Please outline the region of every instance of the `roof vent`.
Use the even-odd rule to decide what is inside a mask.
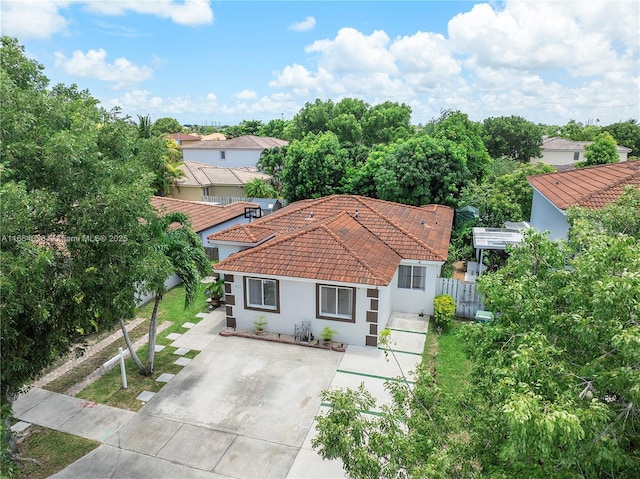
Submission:
[[[310,219],[314,218],[314,213],[315,212],[311,211],[309,216],[309,220]]]
[[[424,218],[422,219],[421,219],[420,223],[421,225],[425,225],[426,224],[426,220]]]
[[[355,216],[354,214],[355,219],[358,219],[359,215],[359,212],[357,208],[355,211]]]

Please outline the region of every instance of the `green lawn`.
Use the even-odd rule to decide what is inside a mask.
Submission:
[[[455,397],[459,397],[467,386],[471,365],[462,348],[461,340],[458,336],[463,323],[455,320],[450,329],[442,334],[438,334],[432,324],[426,337],[423,354],[423,363],[427,364],[435,362],[436,368],[438,375],[438,381],[443,393],[451,395]]]
[[[156,381],[157,377],[163,373],[177,374],[183,367],[173,364],[180,356],[173,354],[177,349],[168,345],[173,342],[166,337],[172,332],[183,333],[187,330],[182,327],[183,323],[190,322],[197,323],[201,319],[196,317],[197,313],[205,311],[207,306],[204,293],[207,285],[201,285],[201,291],[197,296],[196,302],[190,308],[184,309],[184,288],[179,286],[166,293],[161,301],[158,316],[158,325],[168,320],[173,324],[158,334],[156,344],[167,346],[163,350],[155,354],[154,363],[154,376],[148,377],[140,374],[137,367],[131,358],[125,360],[125,367],[127,374],[128,389],[123,389],[120,368],[116,367],[81,391],[76,397],[115,407],[136,411],[144,405],[136,397],[143,391],[158,392],[164,384]],[[139,309],[137,315],[144,317],[150,317],[153,309],[153,301]],[[137,351],[138,355],[142,362],[146,364],[148,347],[145,345]],[[197,355],[198,351],[191,351],[183,357],[192,359]]]
[[[17,479],[44,479],[56,473],[98,447],[99,443],[94,441],[38,426],[33,425],[28,428],[23,441],[18,445],[22,457],[36,459],[40,465],[28,460],[20,462],[17,473],[13,477]]]

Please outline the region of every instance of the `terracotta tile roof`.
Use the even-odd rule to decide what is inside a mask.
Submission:
[[[239,216],[244,216],[244,208],[249,206],[254,207],[258,205],[246,202],[240,202],[232,203],[226,206],[222,206],[200,202],[196,202],[164,197],[152,196],[150,202],[158,211],[174,212],[178,211],[187,214],[190,218],[194,231],[198,233],[206,229],[223,223]]]
[[[200,137],[198,136],[182,133],[175,133],[171,134],[165,135],[165,138],[170,139],[172,139],[178,141],[200,141]]]
[[[240,243],[255,244],[260,243],[269,238],[274,236],[275,232],[270,228],[253,224],[249,225],[244,224],[242,225],[236,225],[218,233],[212,234],[207,238],[214,238],[218,241],[221,241],[235,243]]]
[[[209,186],[213,185],[236,186],[242,186],[257,178],[267,181],[271,180],[271,176],[260,172],[254,167],[229,168],[210,165],[198,162],[186,161],[179,167],[185,175],[177,181],[177,186]]]
[[[594,209],[598,209],[616,200],[628,185],[634,185],[640,187],[640,161],[628,161],[623,162],[539,175],[528,177],[529,183],[556,206],[564,211],[568,207],[576,205]]]
[[[246,234],[246,230],[269,232],[275,236],[257,247],[240,252],[220,262],[217,267],[221,271],[232,271],[267,274],[333,281],[381,285],[389,283],[402,259],[446,261],[453,217],[453,209],[440,205],[416,207],[356,196],[335,195],[329,197],[293,203],[244,227],[242,233]],[[240,228],[235,228],[208,236],[211,242],[238,241],[241,237]]]
[[[183,146],[184,149],[214,149],[219,150],[242,149],[264,149],[289,145],[287,141],[270,137],[262,137],[250,135],[246,135],[228,140],[205,140]]]
[[[387,285],[393,278],[401,257],[346,212],[342,212],[330,218],[315,222],[309,226],[292,233],[282,235],[262,245],[236,254],[219,263],[216,267],[216,271],[238,271],[248,273],[304,278],[349,283],[376,285]]]
[[[217,141],[222,140],[226,140],[226,136],[222,133],[216,132],[217,133],[213,133],[206,135],[202,136],[201,139],[203,141],[209,141],[213,140]]]

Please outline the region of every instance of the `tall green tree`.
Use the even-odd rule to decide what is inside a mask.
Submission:
[[[323,101],[317,98],[314,103],[307,102],[303,107],[293,118],[287,126],[285,130],[285,138],[290,141],[295,139],[300,140],[309,133],[318,134],[325,132],[329,130],[329,122],[333,115],[333,110],[334,104],[332,100]]]
[[[284,168],[282,172],[283,192],[286,199],[291,202],[303,199],[320,197],[342,192],[343,179],[348,167],[347,152],[342,148],[336,135],[332,131],[319,134],[309,133],[301,140],[295,140],[288,145]]]
[[[470,183],[463,189],[459,204],[463,206],[470,205],[476,207],[479,211],[479,220],[477,226],[493,227],[498,228],[503,227],[505,221],[530,221],[533,193],[533,189],[527,180],[527,176],[553,172],[554,168],[543,163],[535,164],[521,164],[512,172],[498,176],[490,175],[481,183]]]
[[[508,117],[491,117],[484,120],[483,125],[483,140],[489,154],[492,158],[507,157],[523,163],[528,163],[531,158],[537,158],[541,156],[542,136],[542,129],[537,125],[519,116],[512,115]]]
[[[466,165],[466,159],[462,150],[454,143],[446,139],[427,136],[420,136],[386,145],[381,145],[374,149],[364,165],[360,169],[350,169],[346,190],[353,194],[360,194],[386,200],[419,206],[430,203],[456,204],[460,190],[471,178],[471,174]]]
[[[602,164],[614,163],[618,162],[620,158],[617,151],[617,145],[615,140],[611,134],[607,132],[603,132],[596,137],[594,142],[585,146],[585,161],[579,162],[575,165],[577,168]]]
[[[183,126],[175,118],[167,117],[161,117],[156,120],[153,124],[152,128],[152,132],[154,136],[162,136],[167,134],[180,133],[184,131]]]
[[[624,122],[614,123],[603,127],[603,131],[609,132],[616,140],[617,144],[632,149],[628,156],[635,157],[640,157],[640,125],[635,119],[631,119]]]
[[[407,105],[388,101],[383,103],[376,105],[368,109],[361,120],[363,140],[366,146],[373,146],[379,144],[388,144],[398,140],[407,139],[415,133],[415,129],[410,124],[412,109]]]
[[[145,259],[144,265],[146,281],[140,288],[141,292],[148,291],[154,293],[154,306],[149,326],[147,357],[146,365],[140,360],[129,338],[124,320],[120,318],[120,324],[132,358],[142,374],[149,376],[153,375],[158,314],[160,303],[166,291],[166,280],[172,274],[176,274],[184,284],[185,290],[185,309],[196,300],[200,279],[211,271],[210,263],[206,255],[201,241],[197,234],[192,229],[189,218],[186,214],[178,212],[164,214],[160,212],[158,216],[154,218],[149,226],[151,250]]]
[[[466,158],[466,165],[473,177],[479,181],[487,174],[490,168],[492,161],[482,140],[482,125],[471,121],[466,114],[459,111],[446,110],[442,114],[435,122],[432,135],[436,137],[444,138],[453,142],[461,149]]]
[[[136,284],[145,279],[139,265],[146,255],[149,242],[145,225],[154,215],[149,202],[149,172],[135,156],[135,134],[130,124],[115,111],[108,112],[97,107],[98,101],[74,86],[57,85],[49,90],[40,65],[24,56],[23,50],[14,39],[2,37],[0,81],[4,101],[0,103],[2,160],[1,227],[3,236],[0,251],[1,266],[3,359],[1,363],[0,401],[6,402],[88,332],[109,328],[121,318],[131,316],[135,307]]]

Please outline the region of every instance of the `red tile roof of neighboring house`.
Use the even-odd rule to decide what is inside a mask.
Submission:
[[[236,227],[208,236],[211,242],[237,242],[249,231],[261,233],[267,240],[259,246],[235,254],[219,263],[215,269],[222,271],[232,271],[364,284],[385,285],[389,283],[402,259],[446,261],[453,216],[453,209],[440,205],[415,207],[358,196],[335,195],[319,199],[299,201],[243,227]],[[273,239],[268,239],[269,234],[274,235]]]
[[[571,206],[580,206],[593,209],[598,209],[616,200],[623,192],[626,186],[633,185],[640,187],[640,161],[628,161],[596,166],[566,171],[545,174],[528,177],[529,183],[557,207],[563,210]]]
[[[169,134],[165,136],[166,137],[164,138],[171,139],[178,141],[200,141],[200,137],[198,136],[188,134],[184,133],[172,133],[174,134]]]
[[[248,135],[226,140],[203,140],[196,143],[191,143],[183,146],[182,149],[214,149],[219,150],[242,149],[257,149],[261,150],[275,147],[279,147],[288,145],[287,141],[271,137],[264,137],[249,135]]]
[[[181,212],[187,214],[190,218],[195,232],[200,232],[206,229],[223,223],[239,216],[244,215],[245,207],[256,207],[256,204],[245,202],[240,202],[232,203],[226,206],[222,206],[200,202],[187,201],[173,198],[153,196],[150,201],[152,205],[159,211],[174,212]]]

